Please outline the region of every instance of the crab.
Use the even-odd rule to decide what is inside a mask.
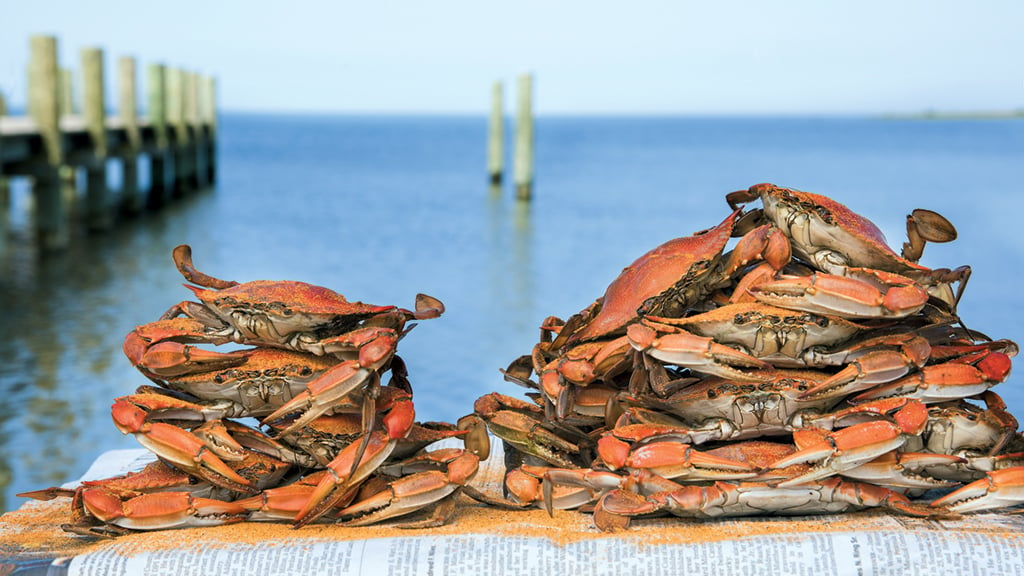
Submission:
[[[729,482],[719,481],[709,486],[684,486],[676,490],[656,493],[646,497],[627,490],[613,490],[601,498],[599,505],[606,514],[628,518],[664,514],[695,518],[715,518],[735,516],[828,514],[868,508],[882,507],[902,514],[925,517],[939,515],[936,511],[912,504],[906,497],[892,490],[871,484],[834,478],[830,478],[815,484],[786,487],[761,482],[743,481]],[[628,520],[620,525],[628,526]]]
[[[984,477],[958,489],[932,502],[932,506],[944,506],[957,513],[970,512],[1018,506],[1024,502],[1024,466],[1017,466],[991,472]]]
[[[839,317],[794,310],[757,303],[736,303],[723,306],[704,313],[677,319],[648,316],[640,323],[661,332],[671,332],[665,326],[681,329],[696,335],[713,339],[717,343],[737,348],[776,367],[796,367],[807,366],[810,355],[807,351],[826,349],[838,345],[871,328]]]
[[[479,459],[475,454],[461,449],[452,448],[431,451],[401,462],[380,467],[379,472],[382,486],[378,489],[369,490],[370,495],[361,495],[355,503],[337,512],[341,523],[350,526],[362,526],[407,515],[433,507],[435,512],[427,518],[418,522],[399,524],[404,528],[419,528],[432,527],[444,524],[454,511],[454,496],[476,475]]]
[[[830,432],[818,426],[796,429],[792,435],[799,450],[771,464],[769,468],[778,469],[801,463],[815,464],[810,470],[778,483],[779,487],[790,487],[832,476],[857,467],[903,446],[908,440],[921,434],[929,418],[924,404],[912,399],[895,399],[867,406],[859,406],[833,414],[832,418],[839,420],[851,413],[857,415],[868,415],[871,419]]]
[[[544,327],[558,334],[552,341],[542,340],[534,350],[535,368],[542,381],[540,387],[547,401],[553,404],[558,417],[565,417],[574,386],[585,386],[595,381],[608,380],[629,368],[628,343],[623,337],[627,329],[646,315],[682,317],[691,307],[732,281],[732,277],[753,262],[763,260],[775,269],[782,269],[790,260],[789,245],[773,226],[763,225],[745,234],[730,253],[722,255],[741,215],[741,210],[735,210],[715,227],[697,234],[668,241],[645,254],[623,270],[608,287],[604,295],[583,311],[573,316],[564,324],[546,322]]]
[[[416,311],[411,311],[392,306],[380,306],[348,301],[345,297],[326,288],[295,281],[254,281],[240,284],[215,278],[196,270],[193,265],[191,247],[182,244],[173,250],[173,261],[186,280],[199,286],[186,285],[201,302],[184,301],[170,308],[161,319],[169,319],[184,316],[195,319],[207,326],[216,337],[251,345],[281,347],[317,354],[325,354],[324,340],[365,326],[381,326],[391,328],[400,333],[407,320],[436,318],[444,312],[444,305],[437,299],[421,294],[416,296]]]
[[[804,391],[815,386],[824,377],[821,373],[804,370],[779,370],[772,373],[770,379],[763,382],[750,382],[717,377],[710,377],[685,387],[665,399],[649,395],[623,398],[625,402],[656,409],[657,413],[673,415],[677,421],[661,424],[620,422],[617,426],[603,434],[599,447],[607,451],[619,441],[627,445],[659,437],[670,436],[681,441],[701,444],[714,441],[728,441],[787,434],[795,428],[814,424],[844,399],[842,394],[821,395],[811,399],[800,398]]]
[[[956,230],[947,220],[934,212],[917,209],[907,220],[909,240],[901,256],[890,248],[882,232],[869,220],[826,196],[785,188],[766,183],[728,194],[726,198],[732,208],[761,198],[765,217],[788,237],[794,254],[825,273],[844,277],[850,268],[863,268],[902,275],[924,286],[932,297],[943,304],[954,314],[971,272],[970,266],[962,266],[956,269],[930,269],[917,263],[926,242],[947,242],[956,238]],[[956,292],[950,287],[954,283],[958,284]]]
[[[506,451],[506,458],[521,455],[537,459],[554,467],[577,468],[587,464],[588,442],[592,443],[584,431],[563,422],[545,422],[544,410],[536,404],[498,393],[491,393],[477,399],[474,404],[474,413],[459,420],[459,428],[466,429],[484,427],[512,448]],[[477,454],[483,454],[483,441],[472,445]]]

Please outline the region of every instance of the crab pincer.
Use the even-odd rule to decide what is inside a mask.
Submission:
[[[360,457],[361,442],[354,442],[340,452],[336,458],[326,467],[327,472],[313,490],[303,508],[296,514],[293,527],[298,528],[316,520],[337,506],[349,504],[355,496],[361,482],[371,475],[391,454],[397,442],[384,431],[376,431],[371,434]]]
[[[630,344],[636,349],[649,355],[658,360],[704,373],[742,381],[758,382],[768,379],[771,366],[765,362],[738,350],[718,343],[711,338],[699,336],[682,330],[658,336],[658,332],[652,327],[642,324],[634,324],[629,327],[627,334]],[[763,372],[744,371],[739,368],[754,368]]]
[[[216,485],[237,492],[253,494],[259,491],[251,481],[241,476],[223,461],[204,441],[188,431],[167,423],[150,421],[148,412],[131,401],[131,397],[125,397],[117,400],[112,409],[112,415],[115,425],[124,434],[133,434],[140,444],[181,470],[199,477]]]
[[[771,469],[781,469],[795,464],[808,463],[818,464],[808,471],[778,483],[778,487],[790,487],[828,477],[859,466],[904,445],[908,437],[920,434],[924,429],[928,419],[928,409],[918,401],[910,399],[901,400],[878,410],[878,420],[861,422],[837,431],[829,432],[815,428],[805,428],[794,431],[794,439],[799,450],[771,464]]]
[[[931,506],[944,506],[956,513],[978,511],[1019,505],[1024,503],[1024,467],[1017,466],[989,472],[986,477],[966,485],[932,502]]]

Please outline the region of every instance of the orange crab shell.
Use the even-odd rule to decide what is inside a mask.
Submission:
[[[650,299],[660,297],[682,280],[699,276],[711,268],[712,263],[721,254],[730,238],[734,224],[741,211],[736,210],[717,226],[692,236],[673,239],[649,251],[623,270],[607,289],[602,299],[600,310],[583,328],[572,337],[572,341],[582,341],[600,337],[620,330],[639,316],[638,312]]]
[[[203,288],[185,284],[202,302],[220,309],[231,308],[238,305],[255,308],[262,308],[283,315],[288,315],[294,312],[313,315],[336,316],[353,315],[373,315],[397,310],[396,306],[380,306],[348,301],[344,296],[324,287],[296,281],[254,281],[221,290]]]

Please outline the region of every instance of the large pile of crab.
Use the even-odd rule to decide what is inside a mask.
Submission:
[[[53,488],[21,495],[42,499],[71,496],[73,521],[64,529],[86,535],[115,535],[128,531],[211,525],[247,520],[291,522],[297,527],[322,519],[353,525],[364,525],[430,508],[436,513],[408,526],[425,526],[442,521],[453,508],[454,496],[477,471],[478,456],[460,449],[423,450],[434,441],[464,435],[451,424],[415,422],[411,388],[404,363],[396,353],[398,341],[414,326],[408,321],[434,318],[444,313],[442,302],[420,293],[414,310],[352,302],[326,288],[294,281],[257,281],[240,284],[211,277],[193,268],[190,246],[182,245],[173,250],[174,260],[199,302],[186,301],[172,307],[157,321],[139,326],[126,336],[123,349],[128,359],[157,386],[143,386],[134,394],[116,399],[111,414],[119,431],[132,435],[159,458],[139,473],[86,483],[74,490]],[[245,346],[218,352],[210,347],[232,343]],[[246,425],[244,419],[260,419],[259,426]]]
[[[504,370],[506,379],[531,389],[528,401],[492,392],[476,401],[474,413],[460,421],[461,428],[485,427],[504,442],[507,468],[504,498],[471,491],[475,498],[500,506],[590,509],[598,528],[612,530],[628,526],[630,518],[666,514],[689,517],[830,513],[878,506],[912,515],[943,515],[1013,506],[1024,502],[1024,448],[1014,418],[991,388],[1007,378],[1017,345],[970,330],[956,313],[971,268],[930,269],[917,263],[927,242],[953,241],[957,232],[945,218],[924,209],[907,216],[908,241],[898,255],[872,222],[827,197],[763,183],[726,196],[732,211],[718,226],[658,246],[624,269],[596,302],[564,322],[555,316],[544,321],[539,344]],[[486,458],[487,444],[474,441],[474,450]],[[761,208],[744,210],[759,199]]]

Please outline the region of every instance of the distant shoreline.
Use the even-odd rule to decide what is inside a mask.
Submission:
[[[1024,119],[1024,109],[1016,110],[996,111],[954,112],[928,111],[919,113],[897,114],[884,114],[879,117],[884,119],[905,120],[991,120]]]
[[[631,113],[627,112],[605,113],[540,113],[536,115],[540,118],[737,118],[791,118],[795,119],[818,118],[856,118],[894,120],[1001,120],[1024,119],[1024,108],[1013,110],[991,111],[971,111],[957,112],[945,111],[854,113],[824,113],[811,112],[800,114],[787,113],[781,114],[746,114],[742,113],[726,114],[682,113]],[[321,117],[327,116],[377,118],[421,118],[486,117],[484,112],[445,113],[435,112],[398,111],[382,112],[352,111],[321,111],[221,109],[218,114],[233,116],[298,116]],[[27,116],[27,110],[20,106],[12,106],[7,109],[7,117]],[[116,114],[116,110],[107,110],[111,116]],[[140,113],[145,115],[145,109],[141,109]]]

